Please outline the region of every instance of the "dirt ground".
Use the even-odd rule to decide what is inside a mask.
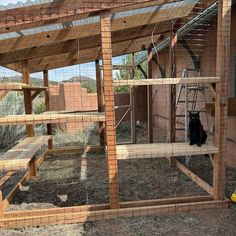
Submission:
[[[54,155],[48,155],[45,160],[40,166],[38,170],[38,175],[28,181],[20,192],[16,194],[11,205],[8,207],[7,211],[18,210],[48,208],[79,205],[109,203],[107,172],[107,161],[103,152],[88,153],[83,159],[80,154]],[[126,235],[223,235],[232,236],[236,235],[236,207],[234,204],[231,209],[211,210],[163,216],[125,218],[81,224],[35,227],[19,229],[4,230],[0,230],[0,235],[31,235],[56,235],[58,236],[97,235],[105,236]],[[118,161],[118,178],[120,190],[120,201],[144,200],[180,196],[184,196],[205,195],[206,193],[187,177],[175,168],[171,168],[165,158],[155,158],[151,159]],[[212,183],[212,165],[209,157],[203,156],[199,156],[190,158],[189,168],[202,177],[207,183]],[[229,197],[232,192],[236,189],[236,169],[232,168],[227,168],[227,176],[226,195]],[[14,177],[7,182],[3,190],[5,196],[10,190],[15,181],[24,173],[19,171]],[[118,135],[119,141],[127,141],[128,137],[124,140],[126,129],[119,131]],[[144,142],[146,137],[145,133],[139,132],[139,141]],[[179,158],[180,161],[184,162],[184,158]]]

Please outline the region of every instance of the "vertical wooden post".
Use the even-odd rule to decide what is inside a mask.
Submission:
[[[216,76],[220,77],[220,82],[216,86],[215,111],[215,124],[216,128],[215,137],[215,145],[219,148],[219,153],[214,157],[213,184],[213,195],[214,199],[221,200],[225,198],[225,186],[226,164],[226,133],[227,125],[228,93],[228,85],[230,77],[231,70],[230,69],[230,44],[231,22],[231,7],[232,3],[231,0],[222,0],[218,2],[218,12],[217,35],[217,46],[216,69]]]
[[[131,109],[130,113],[131,127],[131,142],[133,143],[137,143],[136,130],[136,112],[135,95],[135,88],[133,85],[130,89],[130,99]],[[131,79],[134,79],[135,75],[134,67],[133,67],[131,72]],[[132,54],[132,66],[135,66],[134,65],[134,54]]]
[[[3,194],[2,187],[1,185],[0,192],[0,217],[2,218],[4,213],[3,200]]]
[[[170,85],[170,96],[169,101],[170,101],[169,120],[169,129],[170,135],[169,139],[171,143],[174,142],[175,142],[176,136],[176,85]],[[176,78],[177,75],[176,70],[176,52],[177,40],[177,36],[174,28],[171,32],[170,40],[169,57],[170,66],[170,70],[169,75],[170,73],[170,78]],[[170,164],[173,168],[175,165],[175,157],[172,157],[168,160],[170,160]]]
[[[36,157],[35,156],[30,160],[29,165],[29,173],[30,177],[36,176],[37,174],[37,168],[36,161]]]
[[[99,66],[99,60],[96,60],[95,64],[96,66],[96,78],[97,96],[98,108],[98,112],[104,112],[104,107],[103,96],[104,98],[103,89],[103,82],[101,76],[101,72]],[[99,134],[100,146],[105,146],[104,128],[104,124],[103,122],[99,122]]]
[[[119,195],[117,175],[117,170],[116,145],[115,120],[114,101],[113,81],[112,74],[112,56],[111,33],[111,15],[109,11],[105,11],[101,13],[101,31],[102,53],[103,68],[104,88],[105,104],[106,126],[107,152],[108,164],[108,174],[109,186],[110,202],[110,206],[112,209],[119,208]]]
[[[44,70],[43,72],[44,86],[47,87],[47,90],[45,90],[45,103],[46,111],[50,111],[50,105],[49,88],[49,81],[48,70]],[[52,126],[51,124],[47,124],[47,133],[48,135],[52,135]],[[48,149],[52,149],[53,143],[52,144],[52,139],[49,139],[48,142]]]
[[[148,141],[149,143],[153,143],[153,100],[153,93],[152,89],[153,87],[154,86],[151,85],[147,86],[147,104],[148,124]],[[148,78],[152,78],[152,59],[148,61]],[[150,54],[150,51],[148,51],[148,54]]]
[[[24,89],[24,97],[25,113],[28,114],[32,114],[32,106],[31,91],[30,89],[26,89],[25,91]],[[26,84],[30,84],[30,75],[29,71],[28,62],[29,61],[25,60],[23,61],[22,62],[22,82]],[[33,125],[26,125],[26,130],[28,138],[29,137],[33,137],[34,135],[34,129]]]

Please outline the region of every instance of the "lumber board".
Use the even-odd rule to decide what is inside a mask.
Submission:
[[[139,207],[126,208],[114,209],[96,210],[92,211],[79,211],[65,212],[50,214],[50,212],[46,215],[34,215],[14,217],[8,217],[6,212],[5,217],[0,219],[0,228],[16,228],[30,226],[35,226],[53,224],[63,224],[74,223],[99,220],[114,219],[122,217],[132,217],[154,215],[161,215],[173,213],[183,212],[187,212],[195,210],[200,210],[216,208],[227,208],[229,204],[229,200],[209,200],[211,201],[193,202],[175,204],[159,205]]]
[[[100,34],[100,22],[96,22],[98,23],[79,25],[80,26],[68,27],[63,29],[29,35],[23,37],[19,37],[2,40],[0,42],[0,53],[5,53],[20,49],[29,48],[51,43],[64,42],[73,39],[80,39],[93,36]],[[147,25],[151,24],[184,17],[188,16],[192,10],[196,3],[196,1],[187,1],[182,4],[176,4],[172,7],[163,7],[158,10],[157,14],[153,14],[153,12],[149,12],[141,14],[134,14],[130,16],[122,17],[118,17],[112,20],[112,32],[133,28],[142,25]]]
[[[44,3],[39,5],[35,5],[21,8],[5,10],[0,12],[0,17],[2,20],[0,23],[0,33],[6,33],[23,30],[46,25],[54,23],[60,23],[83,19],[89,17],[90,14],[100,14],[98,12],[106,9],[110,9],[113,14],[118,12],[142,8],[152,6],[175,2],[175,0],[130,0],[117,2],[111,1],[113,0],[108,1],[86,0],[81,5],[81,1],[73,0],[68,0],[64,1],[55,1],[51,3]],[[34,12],[37,14],[32,14]]]
[[[16,91],[27,90],[38,91],[45,90],[48,88],[41,86],[34,86],[23,83],[4,82],[1,82],[0,85],[0,90],[7,90]]]
[[[4,184],[15,172],[16,171],[10,171],[6,173],[0,180],[0,189],[2,189]]]
[[[188,78],[170,78],[158,79],[160,78],[152,79],[143,79],[137,80],[139,79],[129,80],[114,80],[114,86],[138,86],[157,85],[168,85],[187,84],[202,84],[219,83],[220,79],[219,77],[190,77]]]
[[[117,160],[136,159],[154,158],[163,157],[170,157],[174,156],[176,157],[180,156],[195,155],[214,154],[218,153],[218,148],[214,147],[213,145],[207,144],[203,145],[199,147],[195,145],[191,146],[187,143],[156,143],[152,144],[140,144],[122,145],[118,145],[116,146],[117,156]]]
[[[211,195],[213,194],[213,187],[211,186],[206,182],[199,177],[185,166],[181,163],[179,161],[175,160],[175,166],[185,174],[197,184],[205,191]]]
[[[40,149],[43,145],[47,144],[48,140],[52,137],[50,136],[42,136],[38,137],[29,137],[11,149],[1,156],[0,161],[0,171],[13,171],[17,170],[26,169],[28,166],[28,164],[35,155]]]
[[[60,123],[77,122],[90,122],[105,121],[105,117],[104,113],[92,112],[85,112],[83,113],[67,113],[61,114],[57,113],[45,114],[32,114],[18,115],[0,116],[0,125],[10,125],[29,124],[56,124]]]

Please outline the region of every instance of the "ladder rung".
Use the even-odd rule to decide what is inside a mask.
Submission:
[[[176,128],[176,131],[185,131],[185,128]]]
[[[180,100],[182,101],[178,101],[178,103],[185,103],[187,101],[184,101]],[[195,101],[188,101],[188,103],[193,103],[197,101]]]

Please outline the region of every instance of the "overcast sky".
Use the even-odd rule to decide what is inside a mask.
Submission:
[[[7,4],[12,3],[23,2],[23,3],[27,1],[28,0],[1,0],[0,3],[0,5],[9,5]]]

